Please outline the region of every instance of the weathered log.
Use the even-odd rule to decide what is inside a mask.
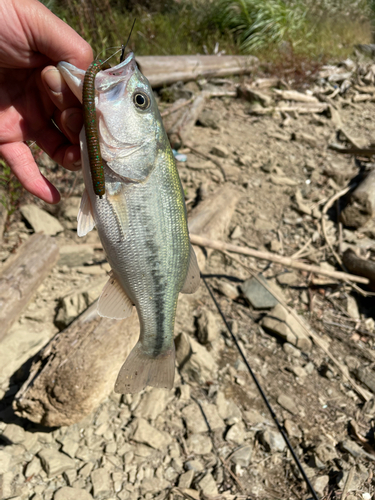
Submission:
[[[216,191],[199,204],[192,211],[189,218],[189,231],[191,235],[198,235],[210,239],[222,239],[225,233],[228,231],[230,222],[237,204],[242,194],[230,186],[224,185],[222,188]],[[199,266],[202,271],[204,269],[207,257],[212,253],[213,249],[209,249],[203,250],[203,248],[198,246],[194,246]]]
[[[13,405],[16,414],[37,423],[48,426],[70,425],[81,420],[98,406],[102,400],[112,392],[116,378],[121,366],[138,339],[139,333],[139,324],[136,312],[129,318],[120,321],[98,317],[95,303],[64,330],[57,334],[38,355],[31,368],[29,376],[16,396]],[[228,186],[220,189],[201,203],[194,209],[190,218],[190,230],[209,237],[222,238],[228,227],[239,196],[238,192]],[[207,258],[201,249],[197,247],[198,261],[202,270]]]
[[[34,234],[20,247],[14,257],[11,257],[0,275],[0,339],[5,336],[9,328],[19,317],[23,309],[31,299],[34,293],[42,282],[58,259],[59,253],[58,247],[54,239],[49,236],[40,234]]]
[[[348,227],[358,228],[364,225],[372,218],[375,213],[375,170],[372,170],[359,185],[350,195],[349,201],[345,208],[342,211],[340,215],[340,219],[343,224]]]
[[[375,262],[373,261],[364,259],[356,255],[356,253],[352,249],[348,248],[344,253],[342,257],[342,261],[344,265],[348,270],[350,272],[358,276],[366,277],[370,282],[370,288],[375,290]]]
[[[141,56],[136,58],[138,64],[141,70],[148,79],[152,87],[160,87],[164,85],[169,85],[178,81],[188,81],[200,78],[216,77],[234,75],[249,74],[257,67],[259,60],[253,56],[226,56],[204,55],[184,55],[182,56]]]
[[[57,334],[38,355],[31,368],[29,376],[14,399],[13,407],[17,415],[46,426],[70,425],[81,420],[98,406],[102,400],[112,392],[116,378],[121,366],[138,339],[139,333],[139,322],[135,310],[130,318],[121,321],[99,317],[96,311],[96,302],[64,330]]]
[[[189,140],[194,126],[197,121],[200,114],[204,108],[209,98],[209,92],[201,92],[194,100],[191,106],[185,110],[185,111],[168,132],[168,134],[172,147],[178,149]]]

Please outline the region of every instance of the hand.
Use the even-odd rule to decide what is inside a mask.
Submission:
[[[56,203],[61,199],[57,189],[41,174],[25,141],[34,140],[52,159],[70,170],[80,169],[80,156],[78,136],[82,125],[82,111],[79,102],[69,89],[54,66],[49,66],[60,61],[67,61],[82,69],[86,69],[93,60],[91,47],[69,26],[53,14],[42,4],[36,0],[0,0],[0,155],[6,160],[13,172],[28,191],[49,203]]]

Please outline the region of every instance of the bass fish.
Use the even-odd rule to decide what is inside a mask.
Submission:
[[[98,314],[105,317],[120,319],[130,316],[134,304],[140,320],[140,338],[121,368],[114,389],[119,393],[136,393],[148,386],[172,389],[174,380],[175,368],[175,350],[173,336],[178,293],[193,293],[199,286],[200,274],[195,254],[189,239],[184,195],[174,158],[150,84],[138,68],[132,52],[123,62],[116,66],[97,73],[95,80],[95,101],[97,128],[95,139],[100,145],[103,186],[100,195],[96,194],[84,127],[80,135],[81,157],[85,187],[77,219],[77,234],[82,237],[96,226],[111,269],[111,275],[98,301]],[[85,72],[66,62],[59,62],[58,68],[67,84],[81,102]]]

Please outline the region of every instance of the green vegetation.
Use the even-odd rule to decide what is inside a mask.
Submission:
[[[12,215],[19,207],[24,190],[17,178],[13,175],[11,171],[9,166],[2,160],[0,160],[0,202],[6,209],[8,213],[8,216]]]
[[[258,55],[264,60],[276,60],[281,54],[290,53],[294,57],[304,57],[319,61],[324,61],[350,56],[356,43],[371,43],[375,16],[375,0],[153,0],[43,0],[46,5],[75,29],[93,46],[96,55],[109,55],[126,40],[134,18],[138,18],[129,45],[138,55],[212,53],[216,50],[223,50],[227,53],[250,53]]]

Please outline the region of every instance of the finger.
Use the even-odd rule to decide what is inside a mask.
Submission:
[[[48,95],[57,108],[62,111],[71,107],[79,107],[80,105],[79,101],[74,95],[62,77],[61,74],[56,67],[52,66],[48,66],[44,68],[41,74],[41,78]]]
[[[93,60],[92,50],[89,44],[80,37],[71,27],[54,15],[51,11],[38,1],[34,0],[17,0],[17,2],[13,2],[23,26],[26,26],[30,45],[35,51],[44,54],[53,62],[66,61],[82,69],[86,69]]]
[[[54,204],[60,202],[60,195],[56,188],[43,176],[39,170],[27,145],[21,142],[5,144],[0,146],[0,154],[9,165],[13,173],[19,180],[26,190],[48,203]]]
[[[44,150],[53,160],[69,170],[74,171],[81,169],[80,152],[79,145],[72,145],[58,129],[51,124],[51,126],[43,130],[37,141],[38,146]]]
[[[59,128],[70,141],[73,144],[79,144],[79,134],[83,126],[83,117],[81,108],[70,108],[62,112],[58,111],[54,112],[53,120]]]

